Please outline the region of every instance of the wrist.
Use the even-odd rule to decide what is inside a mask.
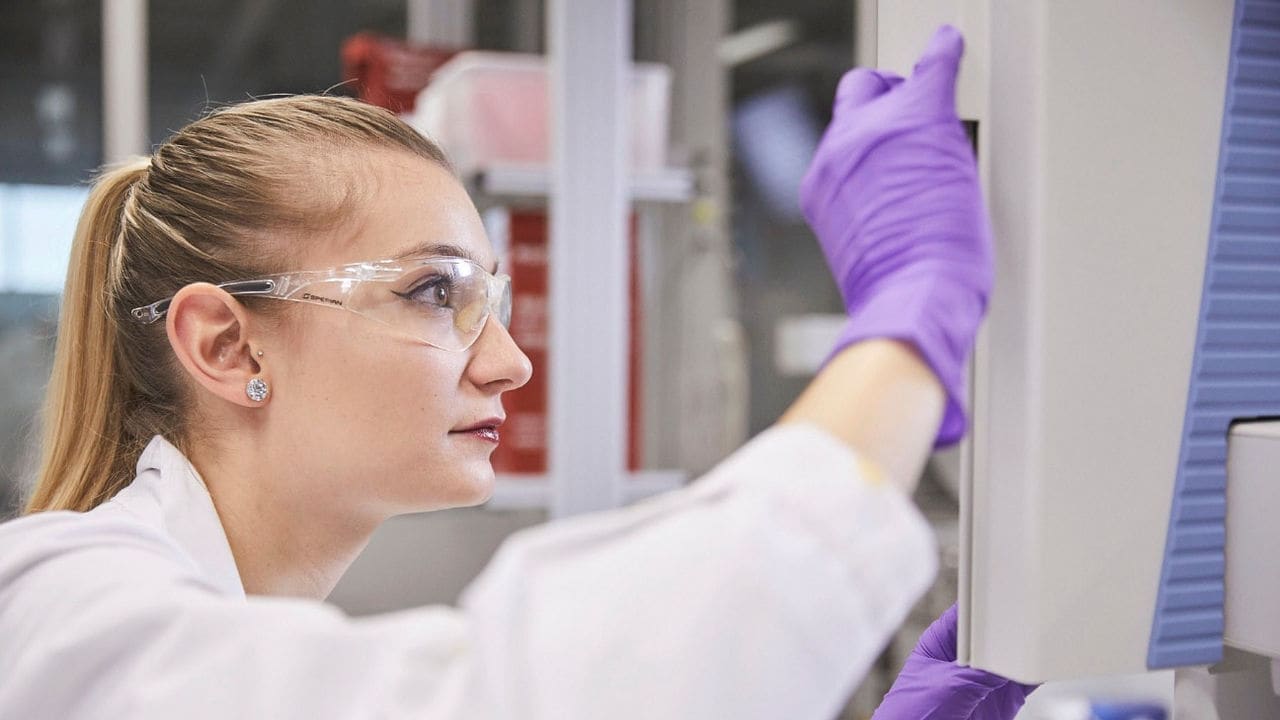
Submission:
[[[985,311],[985,294],[945,277],[925,277],[897,281],[851,304],[850,316],[829,357],[828,363],[845,348],[874,339],[892,340],[910,347],[936,378],[945,393],[946,403],[934,442],[935,447],[944,447],[960,441],[967,427],[967,365],[977,331]]]
[[[830,359],[811,384],[781,419],[779,423],[804,422],[815,425],[848,444],[865,459],[879,467],[891,483],[908,493],[914,489],[936,433],[945,395],[934,373],[911,346],[893,340],[874,338],[847,347]]]

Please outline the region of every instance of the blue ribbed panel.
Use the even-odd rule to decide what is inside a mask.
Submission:
[[[1280,415],[1280,0],[1237,0],[1233,31],[1215,199],[1192,376],[1166,546],[1148,654],[1149,668],[1213,663],[1222,657],[1226,458],[1229,424],[1237,419]]]

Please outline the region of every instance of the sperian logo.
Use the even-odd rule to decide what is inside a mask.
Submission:
[[[338,306],[342,306],[342,302],[336,299],[326,297],[313,294],[305,291],[302,295],[303,299],[316,300]]]

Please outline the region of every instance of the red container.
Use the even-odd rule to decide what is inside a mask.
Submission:
[[[444,48],[415,44],[369,32],[362,32],[347,39],[343,44],[341,52],[344,80],[353,84],[361,100],[390,110],[398,114],[413,111],[418,94],[427,86],[434,71],[459,52],[457,48]]]
[[[522,388],[505,394],[503,403],[508,418],[502,429],[502,441],[492,457],[494,467],[498,472],[540,474],[547,470],[548,326],[549,307],[548,286],[548,224],[544,210],[512,210],[509,214],[509,273],[512,277],[513,303],[510,331],[513,338],[530,359],[534,370],[531,380]],[[637,471],[642,463],[642,412],[640,391],[642,334],[635,218],[631,223],[630,329],[628,469]]]

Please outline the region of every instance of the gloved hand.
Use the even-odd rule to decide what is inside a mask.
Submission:
[[[950,445],[965,433],[965,368],[992,284],[991,230],[984,209],[973,151],[954,109],[955,82],[964,42],[958,31],[945,25],[936,32],[909,79],[867,69],[855,69],[846,74],[839,85],[832,120],[819,145],[801,188],[801,206],[821,245],[842,295],[850,318],[832,354],[855,342],[876,337],[912,342],[946,389],[947,403],[936,446]]]
[[[957,607],[953,605],[925,631],[882,703],[873,715],[871,720],[1012,720],[1036,685],[1026,685],[977,669],[956,664]]]

